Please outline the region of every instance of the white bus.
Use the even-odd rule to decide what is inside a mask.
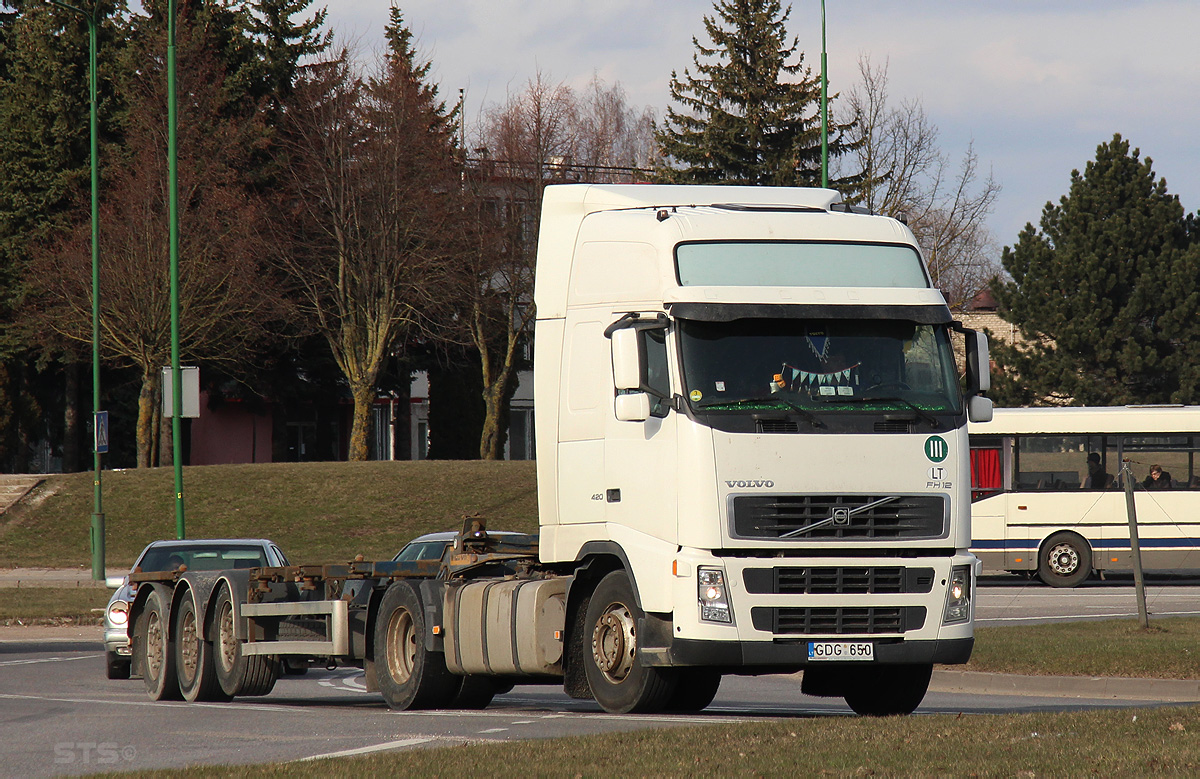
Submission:
[[[1034,572],[1051,587],[1075,587],[1092,573],[1133,568],[1121,461],[1130,460],[1144,569],[1200,569],[1200,406],[1130,406],[1126,407],[996,409],[991,422],[970,424],[972,491],[972,551],[990,572]]]

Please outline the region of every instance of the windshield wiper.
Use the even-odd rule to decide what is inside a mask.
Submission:
[[[740,407],[748,404],[761,403],[776,403],[785,405],[799,416],[807,421],[814,427],[824,426],[817,416],[789,399],[776,396],[766,396],[768,397],[745,398],[727,401],[719,400],[697,406],[698,409],[707,409],[719,406],[729,406]]]
[[[941,423],[936,417],[915,405],[907,399],[896,396],[856,396],[852,397],[841,397],[837,398],[837,402],[860,403],[865,403],[879,401],[902,403],[915,413],[919,418],[925,421],[935,429],[941,427]]]

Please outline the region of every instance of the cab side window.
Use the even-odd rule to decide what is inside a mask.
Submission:
[[[651,416],[662,418],[666,416],[670,408],[669,401],[671,396],[667,356],[666,333],[665,329],[650,329],[641,331],[640,335],[643,340],[646,370],[646,385],[650,390]]]

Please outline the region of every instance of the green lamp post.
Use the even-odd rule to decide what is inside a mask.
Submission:
[[[178,268],[179,246],[177,118],[176,69],[176,25],[175,0],[168,0],[168,37],[167,60],[168,96],[168,179],[169,201],[169,242],[172,386],[172,435],[177,539],[186,539],[182,463],[182,388],[179,341],[179,273]]]
[[[105,516],[102,509],[101,461],[103,452],[107,451],[107,417],[100,412],[99,302],[100,297],[99,252],[99,213],[98,128],[97,95],[98,91],[97,58],[97,31],[98,23],[95,4],[91,13],[58,0],[48,0],[51,4],[79,14],[87,21],[89,34],[90,154],[91,180],[91,243],[92,265],[92,371],[94,424],[93,449],[94,479],[94,505],[91,524],[92,578],[96,580],[105,579]]]

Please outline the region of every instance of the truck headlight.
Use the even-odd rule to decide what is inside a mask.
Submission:
[[[952,570],[948,588],[946,605],[944,615],[944,624],[952,624],[965,622],[970,619],[970,593],[971,587],[970,566],[956,566]]]
[[[116,626],[122,626],[127,624],[129,613],[129,604],[125,601],[116,601],[108,607],[108,618],[111,623]]]
[[[700,567],[698,571],[698,597],[700,605],[700,619],[704,621],[726,623],[732,623],[732,615],[729,604],[723,571],[718,568],[710,568]]]

